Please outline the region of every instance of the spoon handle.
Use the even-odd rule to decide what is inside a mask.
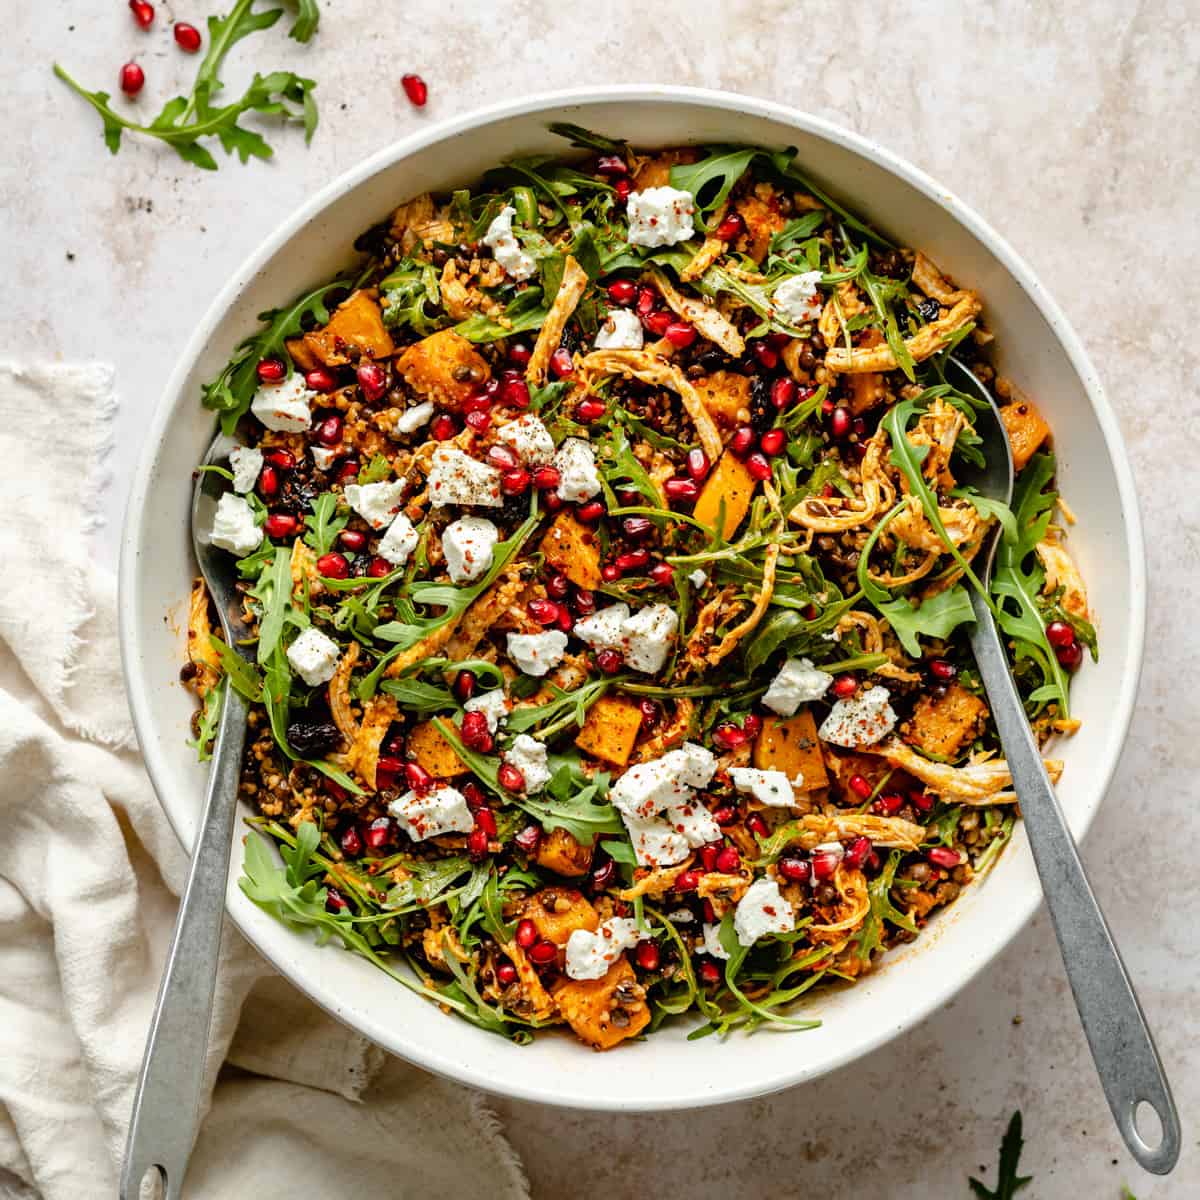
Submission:
[[[187,884],[177,918],[143,1058],[131,1119],[120,1186],[120,1200],[136,1200],[146,1171],[157,1170],[163,1178],[166,1200],[179,1196],[198,1121],[220,944],[238,787],[246,730],[247,702],[228,684]]]
[[[1009,671],[1007,659],[992,614],[978,594],[972,594],[976,623],[970,639],[1011,773],[1033,855],[1083,1028],[1113,1117],[1131,1154],[1144,1169],[1157,1174],[1169,1174],[1178,1159],[1181,1142],[1179,1120],[1164,1070],[1130,980],[1088,880]],[[1152,1107],[1162,1128],[1161,1139],[1152,1146],[1135,1126],[1135,1110],[1144,1103]]]

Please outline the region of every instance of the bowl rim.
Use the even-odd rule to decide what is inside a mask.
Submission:
[[[481,125],[572,106],[618,102],[703,106],[777,121],[830,142],[893,174],[930,200],[983,244],[1025,291],[1050,328],[1083,386],[1113,465],[1122,521],[1129,548],[1129,608],[1125,660],[1133,664],[1112,704],[1114,736],[1104,748],[1096,777],[1095,798],[1075,823],[1077,838],[1085,836],[1111,783],[1129,729],[1142,670],[1146,615],[1146,568],[1143,531],[1132,470],[1117,421],[1089,355],[1066,316],[1021,255],[985,219],[934,178],[876,142],[815,115],[773,101],[720,90],[656,84],[623,84],[559,89],[487,105],[418,130],[377,151],[335,178],[289,215],[230,276],[192,332],[166,383],[164,396],[175,401],[155,405],[132,478],[122,528],[119,574],[119,634],[124,678],[135,728],[150,779],[160,797],[167,792],[172,773],[153,736],[153,708],[147,682],[136,667],[143,660],[139,610],[139,551],[155,460],[174,411],[183,403],[182,386],[222,320],[243,291],[289,239],[328,206],[398,160]],[[964,988],[1007,947],[1026,926],[1042,900],[1036,883],[1010,907],[1004,924],[993,929],[991,946],[963,972],[924,992],[899,1020],[881,1022],[875,1033],[812,1067],[801,1061],[791,1070],[762,1081],[651,1100],[563,1097],[511,1076],[501,1082],[488,1073],[442,1060],[434,1045],[402,1043],[391,1029],[346,1008],[342,997],[315,979],[299,977],[280,963],[267,938],[258,936],[226,905],[231,920],[257,951],[321,1008],[388,1050],[428,1070],[492,1093],[548,1105],[615,1111],[673,1111],[747,1099],[813,1080],[860,1058],[915,1027]],[[168,820],[186,850],[191,848],[169,804],[163,803]]]

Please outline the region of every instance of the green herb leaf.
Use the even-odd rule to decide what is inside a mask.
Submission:
[[[278,646],[287,613],[291,606],[291,579],[290,556],[283,546],[279,546],[269,568],[264,573],[257,588],[252,593],[260,602],[263,609],[259,624],[259,640],[257,652],[257,660],[261,666],[266,663]]]
[[[449,689],[411,678],[385,679],[380,685],[381,689],[396,699],[401,708],[405,711],[423,717],[436,713],[455,709],[457,704]]]
[[[858,957],[865,963],[869,962],[873,953],[882,946],[885,921],[909,932],[916,933],[917,928],[911,914],[895,907],[890,896],[896,872],[903,857],[902,851],[893,849],[886,864],[876,877],[868,882],[867,887],[870,907],[862,927],[854,939]]]
[[[210,643],[220,658],[223,671],[236,691],[252,703],[261,702],[263,683],[261,674],[256,667],[216,635],[209,634]]]
[[[626,143],[614,140],[588,130],[580,126],[564,122],[555,122],[548,126],[550,132],[569,140],[572,145],[580,148],[592,150],[602,154],[624,154],[628,148]]]
[[[347,523],[348,515],[336,516],[337,498],[333,493],[324,493],[318,497],[313,507],[314,512],[305,516],[306,533],[303,541],[321,557],[330,551],[337,536]]]
[[[289,32],[290,37],[302,43],[308,42],[316,31],[319,25],[320,15],[317,0],[288,0],[297,10],[296,18]]]
[[[1012,1116],[1001,1144],[995,1190],[991,1190],[975,1177],[969,1177],[969,1182],[973,1195],[982,1200],[1010,1200],[1032,1180],[1032,1176],[1021,1176],[1017,1173],[1023,1144],[1021,1112],[1017,1111]]]
[[[549,311],[548,305],[544,302],[541,290],[535,286],[521,291],[497,318],[477,312],[453,327],[455,332],[467,340],[476,344],[490,342],[516,334],[541,328]]]
[[[228,676],[223,676],[205,695],[200,713],[198,734],[195,739],[188,739],[188,745],[196,750],[198,762],[211,761],[211,744],[216,734],[229,682]]]
[[[732,189],[745,172],[752,161],[763,152],[753,147],[713,147],[711,153],[693,164],[675,164],[670,171],[670,182],[673,187],[690,192],[694,198],[698,215],[703,219],[726,201]],[[707,227],[702,220],[702,229]]]

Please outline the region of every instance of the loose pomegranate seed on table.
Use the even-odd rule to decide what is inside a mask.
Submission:
[[[173,28],[173,36],[176,43],[181,49],[188,53],[196,53],[201,47],[202,39],[200,31],[194,26],[185,22],[177,22]]]
[[[404,74],[401,79],[403,89],[410,103],[416,107],[421,107],[425,106],[428,96],[427,84],[419,74]]]
[[[501,763],[497,771],[497,779],[501,786],[510,792],[519,792],[525,789],[525,779],[523,773],[516,767],[509,763]]]
[[[129,0],[129,8],[138,26],[144,30],[149,28],[154,21],[155,11],[153,5],[146,0]]]
[[[281,382],[286,377],[286,368],[283,362],[275,358],[266,358],[259,361],[256,366],[256,374],[259,381],[264,384],[273,384]]]
[[[349,571],[349,564],[345,556],[338,552],[334,551],[320,556],[315,563],[319,574],[326,577],[338,579],[344,579],[348,577]]]

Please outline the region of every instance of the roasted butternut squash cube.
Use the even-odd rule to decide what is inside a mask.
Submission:
[[[628,763],[641,727],[642,717],[638,704],[625,697],[602,696],[590,708],[575,743],[584,753],[622,767]]]
[[[882,403],[885,399],[886,395],[882,374],[873,372],[858,373],[846,376],[846,383],[848,390],[848,407],[852,415],[856,416],[866,412]]]
[[[735,372],[718,370],[701,379],[694,381],[694,386],[706,410],[716,423],[727,428],[733,428],[749,420],[750,378]]]
[[[451,409],[456,409],[491,376],[489,365],[472,344],[450,328],[431,335],[406,348],[396,361],[397,369],[409,385],[424,398]]]
[[[1015,470],[1021,472],[1052,431],[1032,402],[1026,398],[1000,407],[1000,414],[1009,439]]]
[[[775,233],[783,229],[786,221],[776,207],[756,195],[746,195],[739,200],[736,207],[746,224],[746,253],[756,262],[761,262],[765,256],[771,239]]]
[[[642,160],[637,167],[634,176],[634,190],[643,191],[652,187],[669,186],[671,168],[677,164],[690,164],[695,162],[698,156],[696,150],[690,146],[677,149],[669,149]]]
[[[577,586],[589,590],[596,588],[602,583],[600,571],[600,550],[595,531],[577,520],[570,512],[562,511],[555,519],[542,539],[541,550],[547,562]]]
[[[695,506],[693,514],[696,520],[709,527],[715,527],[723,504],[724,516],[721,532],[724,538],[729,539],[741,523],[750,507],[756,484],[746,467],[736,456],[726,450],[706,481]]]
[[[311,356],[326,366],[341,366],[351,361],[347,352],[352,346],[373,359],[388,358],[394,351],[394,343],[383,323],[382,314],[375,291],[363,289],[355,292],[335,310],[329,321],[322,329],[304,334],[301,340]]]
[[[563,1018],[579,1038],[596,1049],[607,1050],[640,1033],[650,1021],[650,1011],[643,990],[626,958],[623,954],[602,978],[594,980],[562,980],[551,988],[551,994]]]
[[[534,923],[540,937],[559,946],[564,946],[572,933],[579,928],[593,933],[599,925],[599,917],[594,907],[581,893],[574,889],[553,887],[544,889],[528,899],[522,914]]]
[[[285,345],[296,369],[305,373],[313,370],[322,365],[321,361],[305,341],[305,334],[297,337],[286,340]]]
[[[564,829],[556,827],[541,838],[534,857],[538,865],[557,874],[573,878],[585,875],[589,870],[593,854],[593,846],[583,845]]]
[[[913,715],[903,731],[904,740],[926,752],[948,758],[953,758],[982,731],[989,709],[983,700],[957,683],[952,683],[941,697],[923,695],[914,706]]]
[[[783,771],[791,781],[799,774],[802,780],[801,790],[812,791],[828,786],[829,779],[814,719],[809,709],[803,708],[790,718],[772,717],[766,719],[754,745],[752,757],[753,765],[759,769]]]
[[[407,747],[410,756],[434,777],[448,779],[469,773],[469,769],[458,757],[455,751],[431,720],[415,725],[407,736]]]
[[[826,747],[824,753],[833,791],[841,796],[844,802],[853,806],[861,804],[862,798],[849,789],[849,780],[856,775],[861,776],[875,789],[885,777],[889,778],[889,791],[906,791],[905,781],[910,777],[901,772],[894,771],[883,756],[863,754],[835,747]]]

